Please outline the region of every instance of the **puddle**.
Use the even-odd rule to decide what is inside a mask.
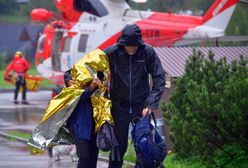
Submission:
[[[0,127],[16,124],[14,125],[35,125],[41,121],[41,118],[44,113],[44,109],[36,108],[18,108],[14,109],[0,109]]]

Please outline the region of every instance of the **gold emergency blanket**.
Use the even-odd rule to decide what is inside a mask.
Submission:
[[[71,71],[72,78],[75,82],[74,86],[66,87],[62,90],[60,94],[53,98],[49,103],[45,113],[40,124],[33,130],[31,139],[28,144],[34,147],[43,150],[50,145],[61,143],[70,143],[71,141],[68,130],[65,125],[66,121],[69,117],[75,108],[85,88],[97,75],[97,71],[103,72],[104,78],[99,87],[99,89],[94,92],[91,97],[91,101],[93,108],[93,115],[96,125],[95,130],[98,131],[103,123],[107,121],[108,122],[113,125],[113,120],[110,111],[112,105],[110,100],[106,97],[107,93],[108,84],[110,71],[109,66],[108,59],[105,53],[101,49],[97,49],[87,54],[75,64]]]

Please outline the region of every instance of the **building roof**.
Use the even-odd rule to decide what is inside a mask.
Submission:
[[[42,31],[44,29],[44,25],[42,24],[26,24],[25,27],[30,37],[30,39],[32,42],[36,42],[38,39],[39,35]]]
[[[179,77],[183,76],[184,72],[184,67],[186,63],[186,60],[192,55],[193,51],[194,48],[190,47],[174,47],[168,48],[165,47],[161,48],[154,48],[160,59],[163,67],[167,74],[171,77]],[[215,54],[214,58],[217,60],[222,59],[220,58],[226,57],[227,63],[231,63],[234,60],[239,60],[241,55],[248,57],[248,46],[244,47],[196,47],[195,49],[199,51],[207,58],[208,58],[208,54],[210,50]]]

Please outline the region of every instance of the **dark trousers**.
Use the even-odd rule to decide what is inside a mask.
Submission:
[[[19,92],[21,85],[23,90],[22,91],[22,100],[26,100],[26,81],[24,76],[19,76],[16,78],[16,82],[15,84],[16,86],[14,94],[14,100],[17,100],[18,96],[18,92]]]
[[[114,160],[113,161],[110,153],[109,162],[109,168],[121,168],[123,164],[123,157],[126,152],[128,145],[128,141],[129,125],[133,118],[138,116],[139,117],[141,118],[143,116],[140,114],[132,114],[134,115],[127,114],[123,114],[116,112],[118,113],[112,113],[112,114],[114,121],[114,130],[116,138],[118,142],[118,147],[120,154],[120,161]],[[140,163],[139,164],[136,160],[135,168],[155,168],[159,166],[152,165],[148,165]]]
[[[132,119],[137,116],[141,117],[141,114],[132,114],[132,115],[128,113],[121,113],[117,111],[112,111],[112,115],[114,120],[114,130],[116,138],[118,142],[118,148],[120,155],[120,161],[114,160],[113,161],[111,157],[109,157],[109,168],[121,168],[123,164],[123,157],[126,152],[128,145],[128,141],[129,125]],[[110,156],[112,155],[111,153]],[[137,164],[136,165],[137,167]]]
[[[80,139],[75,136],[73,136],[74,142],[76,146],[77,154],[79,158],[79,159],[78,163],[77,168],[96,168],[97,164],[98,153],[98,149],[96,145],[96,135],[94,134],[90,140],[88,140]]]
[[[126,119],[116,120],[114,122],[114,130],[116,138],[118,142],[118,147],[120,155],[120,161],[114,160],[113,161],[111,157],[109,157],[109,168],[121,168],[123,163],[123,157],[127,149],[128,143],[128,134],[129,128],[130,118],[124,118]],[[112,155],[111,153],[110,156]]]

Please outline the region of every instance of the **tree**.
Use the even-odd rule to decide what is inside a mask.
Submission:
[[[185,67],[185,73],[183,77],[175,81],[175,87],[170,98],[170,102],[162,105],[165,117],[171,129],[171,136],[175,146],[175,150],[180,156],[185,157],[199,155],[206,160],[217,163],[214,159],[214,153],[218,150],[224,151],[223,157],[234,159],[234,153],[225,150],[225,145],[236,144],[243,150],[245,155],[248,156],[248,94],[248,61],[247,57],[240,56],[240,62],[234,61],[231,65],[227,64],[226,59],[222,59],[218,61],[214,61],[214,56],[210,51],[208,60],[200,53],[195,52],[189,59]]]
[[[228,26],[226,32],[227,35],[247,35],[248,33],[248,15],[247,4],[246,6],[242,4],[238,4],[236,8]]]
[[[57,7],[56,9],[55,1],[47,0],[31,0],[28,4],[28,5],[23,8],[21,12],[24,15],[29,16],[31,11],[33,10],[31,9],[40,8],[44,8],[50,11],[57,12]]]
[[[0,14],[8,14],[12,12],[12,11],[16,9],[17,6],[14,0],[6,0],[8,1],[4,0],[0,0]]]

